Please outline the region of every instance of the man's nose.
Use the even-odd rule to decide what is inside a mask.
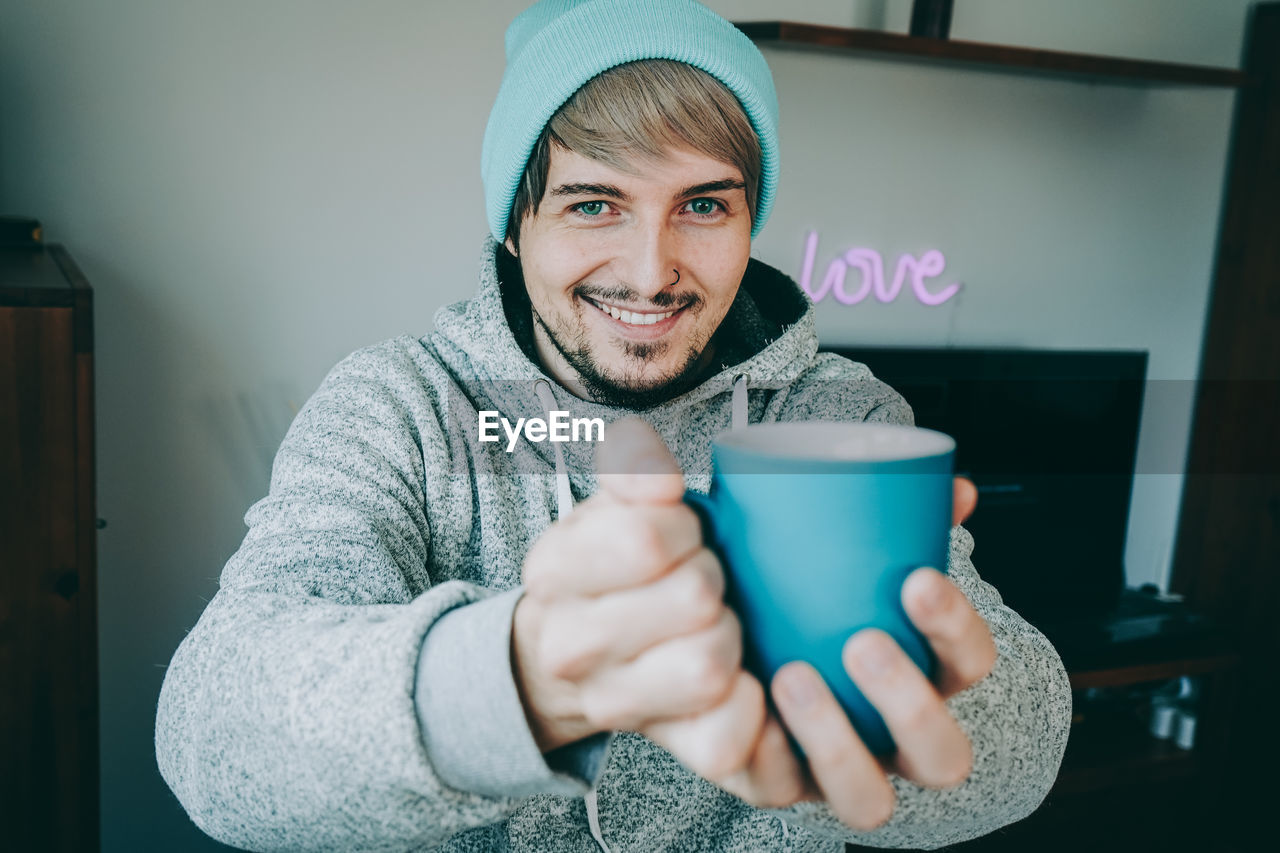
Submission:
[[[626,280],[641,297],[651,299],[675,282],[680,275],[678,257],[678,237],[669,226],[663,224],[638,229],[633,235]]]

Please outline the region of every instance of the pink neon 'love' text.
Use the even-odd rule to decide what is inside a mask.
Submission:
[[[961,282],[954,283],[935,294],[925,288],[924,279],[939,276],[945,268],[945,259],[941,252],[934,250],[926,251],[919,259],[908,253],[900,256],[891,284],[886,285],[883,260],[879,253],[869,248],[852,248],[831,261],[820,285],[816,289],[811,281],[819,237],[817,232],[810,232],[807,238],[800,285],[816,304],[830,294],[839,302],[846,305],[856,305],[873,293],[880,303],[889,303],[897,297],[908,278],[916,299],[924,305],[937,306],[951,299],[961,288]],[[855,292],[850,293],[846,287],[846,276],[851,267],[861,273],[861,283]]]

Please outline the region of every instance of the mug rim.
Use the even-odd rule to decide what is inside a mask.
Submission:
[[[803,421],[777,421],[752,424],[720,433],[712,442],[716,446],[757,458],[822,463],[885,463],[927,459],[954,453],[956,446],[955,438],[936,430],[912,425],[857,421],[807,420]],[[890,447],[878,454],[851,456],[821,451],[833,440],[853,432],[881,436],[882,440],[902,439],[909,433],[917,445],[904,451]],[[782,446],[759,446],[753,442],[763,437],[773,442],[777,440],[769,433],[799,432],[799,439]]]

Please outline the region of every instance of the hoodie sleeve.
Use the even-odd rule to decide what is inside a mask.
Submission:
[[[445,616],[474,610],[477,618],[450,620],[453,626],[509,616],[514,595],[458,581],[433,584],[427,570],[431,540],[424,502],[424,445],[444,444],[428,389],[411,365],[356,354],[336,366],[296,417],[275,458],[269,494],[250,508],[245,519],[250,530],[222,572],[219,590],[176,650],[163,680],[156,716],[155,747],[160,773],[197,826],[220,842],[254,850],[402,850],[440,844],[457,832],[504,820],[523,798],[451,786],[438,772],[422,730],[416,693],[465,695],[476,686],[455,674],[468,671],[468,657],[505,651],[445,643],[459,659],[444,682],[423,683],[417,676],[425,638]],[[545,792],[587,787],[540,764],[530,765]],[[517,703],[514,714],[527,735],[527,725]]]
[[[582,796],[599,776],[608,735],[601,733],[542,754],[530,729],[512,669],[510,651],[514,608],[524,590],[518,587],[446,613],[427,633],[417,668],[416,707],[428,754],[441,781],[454,788],[494,797],[522,797],[540,793]]]
[[[804,802],[772,812],[786,821],[837,840],[875,847],[934,849],[981,836],[1028,816],[1042,803],[1056,779],[1069,735],[1072,705],[1070,682],[1058,654],[1046,637],[1005,604],[995,588],[980,578],[970,558],[974,548],[973,536],[961,525],[951,530],[947,574],[988,624],[997,649],[997,661],[985,679],[948,699],[946,705],[972,743],[974,767],[964,784],[945,790],[927,789],[895,775],[889,777],[898,801],[890,821],[872,832],[858,832],[843,824],[825,803]],[[912,425],[915,417],[908,403],[896,390],[872,376],[867,367],[830,355],[823,357],[811,375],[816,381],[801,385],[792,404],[804,413],[795,417],[854,419]]]

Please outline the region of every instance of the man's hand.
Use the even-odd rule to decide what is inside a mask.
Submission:
[[[844,661],[847,672],[884,719],[899,749],[886,761],[873,756],[855,732],[834,696],[816,671],[803,661],[781,667],[772,682],[773,697],[782,719],[807,754],[807,767],[792,754],[779,719],[764,712],[761,685],[738,684],[728,699],[710,711],[682,720],[660,722],[647,733],[678,756],[724,726],[737,726],[739,735],[753,744],[742,766],[728,773],[705,776],[751,804],[778,809],[802,800],[825,800],[843,822],[856,830],[870,830],[889,820],[894,807],[894,793],[886,774],[892,772],[926,787],[943,788],[964,782],[972,767],[971,745],[942,702],[984,678],[994,665],[997,651],[985,622],[944,574],[925,567],[909,576],[902,589],[903,606],[917,628],[928,638],[939,660],[936,685],[931,683],[888,635],[871,628],[856,633],[844,646]],[[976,488],[967,479],[956,478],[953,525],[966,520],[976,504]]]
[[[597,456],[600,490],[546,530],[531,547],[522,566],[525,591],[513,612],[512,669],[535,741],[544,752],[602,730],[641,729],[649,720],[694,715],[722,703],[741,679],[741,628],[733,612],[723,604],[724,578],[719,560],[704,546],[698,516],[683,502],[684,480],[677,463],[654,429],[638,418],[614,422]]]

